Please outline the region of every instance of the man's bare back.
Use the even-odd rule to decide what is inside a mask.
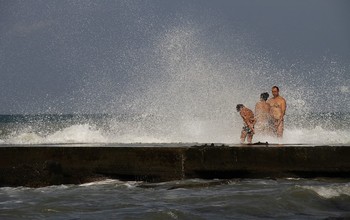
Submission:
[[[267,102],[266,102],[269,96],[270,95],[266,92],[260,94],[260,101],[256,103],[255,110],[255,116],[256,120],[255,129],[257,134],[264,135],[271,135],[272,131],[271,125],[270,106]]]
[[[265,135],[269,134],[269,130],[270,114],[270,105],[265,101],[260,101],[256,104],[255,109],[256,126],[257,132],[258,132],[264,135]]]
[[[243,107],[240,112],[240,114],[243,119],[243,120],[245,123],[253,132],[254,134],[254,126],[255,122],[254,113],[249,109],[245,107]]]
[[[244,142],[247,136],[247,139],[248,143],[252,143],[252,139],[254,134],[254,127],[255,121],[254,114],[251,110],[247,108],[243,105],[242,104],[238,104],[236,108],[237,110],[240,114],[243,120],[244,124],[243,129],[242,127],[241,135],[240,140],[241,138],[241,143],[245,143]]]
[[[257,103],[255,109],[257,115],[258,113],[259,117],[266,118],[267,118],[270,111],[270,106],[267,102],[263,101],[261,101]]]

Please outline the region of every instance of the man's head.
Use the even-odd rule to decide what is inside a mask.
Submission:
[[[260,100],[261,99],[265,101],[268,99],[269,95],[266,91],[264,94],[263,92],[260,96]]]
[[[277,86],[273,86],[272,89],[272,94],[274,97],[278,97],[279,95],[279,88]]]
[[[245,106],[242,104],[238,104],[236,107],[237,112],[241,112],[239,111]]]

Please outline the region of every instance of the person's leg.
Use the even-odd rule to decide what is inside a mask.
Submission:
[[[265,122],[263,122],[265,123],[261,125],[260,131],[261,135],[266,136],[271,135],[269,122],[267,121]],[[257,134],[256,131],[255,134]]]
[[[268,126],[267,131],[269,136],[273,136],[274,134],[274,122],[272,118],[271,117],[268,121],[267,128]]]
[[[278,131],[279,121],[280,120],[274,119],[273,124],[272,130],[273,134],[273,135],[278,136],[278,132],[276,131]]]
[[[248,133],[247,136],[247,140],[250,145],[252,142],[253,134],[252,133]]]
[[[277,127],[277,131],[276,134],[277,132],[277,137],[280,138],[284,137],[283,136],[284,124],[284,120],[281,120]]]
[[[247,133],[243,128],[242,130],[240,139],[242,144],[243,143],[245,142],[246,135],[247,137]]]

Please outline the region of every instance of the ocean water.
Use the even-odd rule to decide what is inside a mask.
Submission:
[[[279,179],[275,180],[263,179],[256,179],[208,180],[194,179],[153,184],[141,182],[126,182],[108,179],[107,180],[79,185],[64,185],[44,187],[43,188],[7,187],[0,188],[0,219],[95,219],[99,218],[110,219],[350,219],[350,184],[348,180],[342,179]]]

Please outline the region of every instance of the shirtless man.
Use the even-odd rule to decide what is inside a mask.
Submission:
[[[267,102],[270,106],[270,113],[273,127],[273,131],[277,136],[278,138],[282,138],[283,136],[284,122],[284,118],[286,110],[286,102],[284,98],[279,95],[279,89],[277,86],[273,86],[272,89],[273,98],[269,99]]]
[[[255,129],[258,134],[265,135],[270,135],[271,133],[271,128],[270,123],[271,119],[270,112],[270,105],[266,102],[269,96],[270,95],[266,92],[267,93],[262,93],[260,96],[260,101],[257,103],[256,104],[255,108],[256,124]]]
[[[251,144],[254,133],[254,127],[255,121],[254,114],[251,110],[247,108],[242,104],[238,104],[236,107],[238,113],[239,112],[243,120],[244,124],[244,126],[243,126],[240,139],[241,139],[241,143],[244,143],[247,136],[247,140],[249,144]]]

